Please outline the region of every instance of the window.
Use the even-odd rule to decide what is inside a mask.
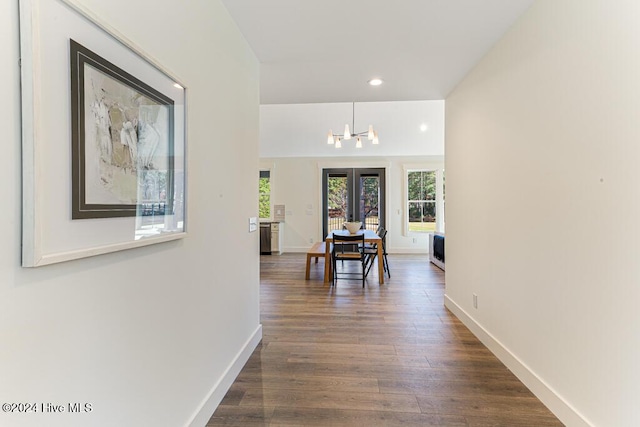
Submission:
[[[436,171],[432,170],[409,170],[407,173],[407,192],[408,232],[413,233],[432,232],[436,230]]]
[[[271,190],[270,175],[270,171],[260,171],[259,176],[259,219],[271,219]]]

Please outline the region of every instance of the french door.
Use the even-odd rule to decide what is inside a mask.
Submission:
[[[343,223],[347,221],[361,221],[367,229],[375,230],[380,226],[385,226],[384,214],[385,210],[385,168],[342,168],[340,169],[323,169],[323,237],[327,235],[331,230],[342,229]]]

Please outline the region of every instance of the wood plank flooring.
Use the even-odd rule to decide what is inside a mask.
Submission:
[[[444,273],[429,263],[426,255],[389,255],[391,277],[379,286],[376,270],[372,268],[364,290],[360,281],[338,281],[336,288],[323,284],[323,261],[311,265],[311,280],[305,280],[305,254],[285,254],[281,256],[261,256],[261,321],[263,325],[263,339],[211,418],[207,426],[562,426],[547,408],[444,307]]]

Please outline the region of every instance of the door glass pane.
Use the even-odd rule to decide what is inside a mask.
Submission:
[[[327,223],[328,231],[333,230],[338,230],[342,229],[343,224],[347,219],[347,214],[349,210],[348,201],[348,193],[347,176],[336,176],[330,175],[327,180]]]
[[[366,229],[375,230],[378,228],[379,222],[379,218],[380,182],[379,176],[361,176],[359,184],[360,189],[359,194],[359,215],[360,221],[364,223]]]

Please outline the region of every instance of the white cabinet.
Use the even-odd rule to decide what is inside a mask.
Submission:
[[[283,235],[284,223],[274,222],[271,225],[271,254],[281,255],[282,253]]]

